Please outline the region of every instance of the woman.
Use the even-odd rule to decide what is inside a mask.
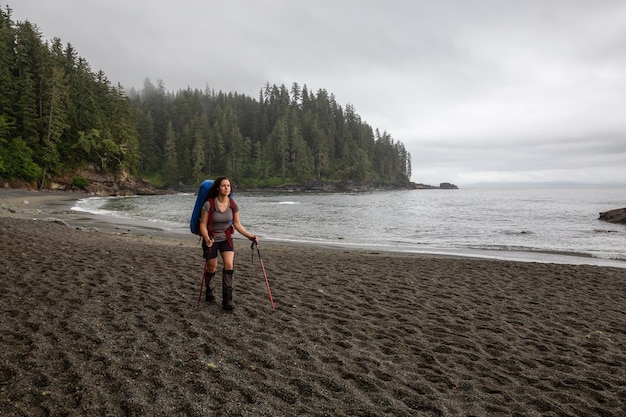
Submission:
[[[234,247],[231,236],[233,228],[250,240],[258,243],[258,236],[250,234],[240,222],[239,209],[235,201],[230,197],[231,191],[231,183],[227,177],[218,177],[214,182],[208,193],[207,201],[203,204],[199,228],[200,234],[203,238],[202,246],[207,263],[206,272],[204,278],[206,286],[206,302],[215,302],[211,280],[215,275],[218,261],[217,256],[219,251],[221,255],[223,265],[222,284],[222,305],[224,310],[234,310],[232,299],[234,268]]]

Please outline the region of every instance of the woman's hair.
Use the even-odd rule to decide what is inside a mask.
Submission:
[[[218,196],[219,192],[219,188],[221,184],[222,181],[227,180],[231,180],[228,177],[224,176],[218,176],[214,181],[207,195],[207,198],[214,198]],[[232,186],[232,182],[231,182],[231,186]]]

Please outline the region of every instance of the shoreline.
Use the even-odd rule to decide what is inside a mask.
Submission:
[[[193,237],[163,230],[159,228],[130,219],[126,219],[80,211],[72,209],[77,201],[84,198],[93,197],[86,194],[62,191],[34,191],[10,189],[0,189],[0,217],[8,217],[62,223],[72,228],[89,232],[98,232],[111,235],[131,235],[137,238],[143,238],[178,244],[193,241]]]
[[[79,199],[93,197],[86,194],[72,192],[47,190],[0,189],[0,217],[4,216],[52,221],[56,219],[72,227],[84,230],[96,230],[104,233],[118,235],[133,235],[140,238],[193,246],[197,244],[198,239],[194,235],[164,230],[139,220],[95,214],[71,209]],[[382,248],[370,249],[364,246],[335,244],[322,244],[303,242],[290,242],[268,239],[262,239],[262,246],[273,245],[292,245],[303,248],[321,247],[330,250],[342,250],[372,252],[380,252],[405,256],[445,258],[461,258],[506,261],[551,263],[569,265],[589,265],[626,268],[626,261],[559,253],[474,250],[439,250],[418,252],[413,250],[404,250],[397,248]],[[246,241],[238,235],[234,234],[235,241]]]
[[[70,227],[51,221],[32,220],[34,216],[63,217],[72,199],[56,195],[28,199],[30,204],[19,202],[18,210],[0,215],[0,268],[4,295],[0,299],[3,348],[0,352],[0,416],[47,415],[334,416],[512,416],[517,417],[622,415],[626,414],[626,293],[626,271],[622,268],[492,260],[352,250],[310,246],[261,244],[262,258],[276,308],[272,311],[259,259],[246,242],[236,241],[234,312],[224,312],[220,305],[198,301],[204,261],[193,236],[181,241],[114,228],[102,234],[88,227]],[[214,287],[220,295],[221,280],[217,278]],[[9,207],[4,193],[0,206]]]

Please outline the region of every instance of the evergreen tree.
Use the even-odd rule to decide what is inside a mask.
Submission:
[[[175,183],[179,178],[179,173],[177,149],[176,142],[176,135],[173,128],[172,122],[170,121],[167,128],[165,148],[166,163],[164,176],[168,180],[170,184]]]
[[[5,130],[4,134],[6,139],[13,134],[10,132],[16,128],[16,118],[14,105],[16,98],[15,81],[13,75],[16,69],[16,62],[17,60],[15,43],[16,35],[14,25],[11,19],[11,10],[7,5],[6,10],[0,9],[0,116],[4,117],[3,125]]]
[[[0,177],[32,179],[45,173],[61,174],[92,162],[105,172],[140,172],[165,184],[196,183],[207,177],[228,174],[237,183],[256,186],[290,183],[305,184],[312,181],[408,182],[411,174],[411,158],[403,144],[386,132],[375,131],[362,120],[351,105],[340,106],[333,95],[322,89],[314,93],[305,85],[294,82],[290,86],[265,84],[256,99],[235,93],[215,92],[207,87],[203,90],[186,89],[173,93],[167,92],[161,79],[154,85],[147,77],[140,92],[133,89],[127,95],[121,85],[113,86],[103,71],[93,72],[87,61],[80,57],[69,42],[65,46],[55,37],[50,44],[42,42],[42,36],[37,27],[29,22],[15,23],[11,19],[11,9],[0,10]]]
[[[201,183],[204,177],[203,173],[205,169],[206,165],[206,160],[204,152],[205,146],[202,132],[199,128],[194,135],[193,156],[192,177],[195,183]]]
[[[41,34],[28,22],[18,24],[16,35],[16,76],[12,78],[15,85],[15,108],[17,135],[24,139],[28,147],[35,150],[40,148],[40,127],[39,123],[40,117],[38,107],[39,77],[43,60]]]

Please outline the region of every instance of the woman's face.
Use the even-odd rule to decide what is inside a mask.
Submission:
[[[229,180],[227,179],[223,179],[220,184],[219,187],[219,191],[220,195],[225,196],[226,196],[230,195],[231,191],[231,185]]]

